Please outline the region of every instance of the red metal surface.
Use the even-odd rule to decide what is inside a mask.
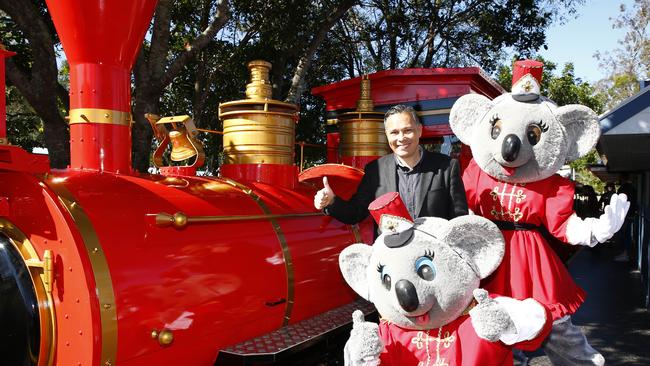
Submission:
[[[422,68],[395,70],[385,70],[368,75],[372,86],[372,97],[375,105],[388,105],[419,100],[428,100],[461,96],[471,91],[475,91],[492,98],[501,94],[505,91],[478,68],[472,67],[468,68],[434,68],[428,69]],[[342,109],[355,109],[359,94],[361,77],[350,79],[311,89],[312,94],[324,98],[327,104],[326,110],[331,111]]]
[[[366,164],[370,162],[379,158],[381,156],[355,156],[347,157],[345,156],[341,158],[343,164],[362,169],[364,168]]]
[[[315,188],[305,183],[290,190],[273,184],[242,182],[263,204],[258,203],[252,195],[223,180],[194,177],[132,176],[88,171],[56,171],[50,174],[44,186],[31,173],[0,172],[1,195],[21,204],[12,205],[8,219],[29,235],[41,256],[44,249],[52,249],[55,254],[55,285],[54,294],[57,326],[56,365],[97,365],[102,346],[101,309],[95,277],[103,274],[93,273],[79,228],[49,186],[60,185],[72,194],[78,208],[86,213],[98,238],[107,263],[116,303],[117,364],[134,365],[172,364],[211,365],[219,349],[280,328],[287,313],[293,323],[353,301],[355,296],[345,283],[338,269],[338,253],[346,246],[357,241],[350,227],[325,216],[290,217],[294,214],[315,212],[312,201]],[[228,216],[274,214],[287,214],[287,218],[227,221],[218,223],[193,223],[182,229],[157,226],[145,216],[162,212],[173,213],[180,211],[190,216]],[[174,341],[171,346],[161,347],[150,335],[152,330],[165,328],[174,331]],[[291,311],[286,310],[292,297]],[[288,251],[292,265],[282,247]]]
[[[435,125],[423,126],[423,132],[421,138],[423,139],[442,136],[453,135],[453,132],[448,124],[444,124],[440,125]]]
[[[88,63],[115,67],[127,70],[131,68],[150,22],[157,0],[113,0],[109,2],[101,0],[71,0],[61,1],[47,0],[47,5],[64,48],[68,60],[70,64]]]
[[[350,198],[355,193],[358,186],[364,173],[362,169],[356,168],[351,166],[338,164],[323,164],[307,169],[300,173],[298,181],[310,184],[318,190],[323,189],[323,177],[328,177],[328,183],[336,195],[346,200]]]
[[[236,180],[265,183],[289,189],[294,188],[297,184],[298,168],[293,165],[269,164],[225,164],[220,167],[220,176]]]
[[[9,197],[10,209],[5,218],[26,235],[42,259],[44,249],[53,250],[55,276],[53,294],[56,310],[56,334],[57,340],[54,365],[99,365],[101,345],[101,338],[97,336],[99,332],[99,307],[95,295],[95,282],[89,262],[80,237],[74,223],[66,213],[57,197],[48,189],[40,185],[40,179],[29,173],[11,171],[0,171],[0,185],[3,195]]]
[[[339,156],[340,135],[339,132],[333,132],[331,133],[327,133],[327,163],[340,163]]]
[[[70,127],[71,169],[84,169],[115,172],[120,173],[127,174],[131,172],[131,132],[130,126],[107,124],[84,123],[86,124],[72,124]]]
[[[49,160],[47,155],[32,154],[28,153],[20,147],[11,145],[0,145],[0,170],[19,171],[40,174],[48,173],[50,170]]]
[[[70,66],[70,109],[103,109],[130,113],[130,71],[148,26],[157,1],[153,0],[134,1],[128,0],[117,0],[108,2],[100,0],[76,0],[58,1],[48,0],[47,5],[60,38]],[[123,130],[131,126],[120,126],[89,121],[75,126],[75,137],[71,136],[71,168],[76,169],[88,169],[127,173],[131,167],[130,153],[131,143],[130,134]]]
[[[493,98],[503,93],[504,89],[475,66],[467,68],[421,68],[381,71],[368,75],[372,86],[372,97],[375,107],[385,107],[402,103],[409,103],[417,101],[430,101],[447,98],[456,98],[472,92],[481,94]],[[334,112],[354,110],[359,97],[361,77],[358,77],[318,87],[311,89],[312,94],[325,98],[327,111]],[[356,166],[361,166],[362,162],[357,163],[357,157],[342,158],[338,156],[338,136],[330,136],[337,132],[329,132],[328,137],[328,163],[339,162]],[[424,126],[422,138],[429,138],[454,134],[447,123]]]

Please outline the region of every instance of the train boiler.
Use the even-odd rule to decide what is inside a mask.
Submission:
[[[291,333],[291,325],[323,315],[316,334],[328,333],[340,318],[349,323],[354,307],[371,308],[357,301],[338,271],[338,253],[349,244],[362,240],[360,229],[335,221],[312,208],[316,186],[298,181],[298,170],[293,161],[294,131],[298,113],[297,106],[270,99],[267,62],[251,63],[252,80],[247,89],[247,99],[221,104],[219,113],[224,121],[225,160],[220,177],[193,176],[196,166],[161,167],[162,175],[139,174],[131,170],[130,71],[150,21],[157,1],[52,0],[47,3],[70,66],[70,136],[71,164],[68,169],[51,171],[46,157],[30,154],[3,141],[0,147],[0,365],[208,365],[247,356],[229,348],[256,337],[280,335],[260,346],[277,350],[297,344],[312,336],[309,329]],[[195,143],[193,124],[188,116],[162,118],[150,117],[157,136],[174,147],[172,160],[193,156],[200,162],[202,153]],[[163,165],[159,150],[154,155],[155,164]],[[351,182],[360,176],[358,170],[352,169]]]

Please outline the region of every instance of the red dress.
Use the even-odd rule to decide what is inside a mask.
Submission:
[[[489,292],[518,299],[533,298],[548,308],[555,319],[574,313],[584,301],[585,293],[574,281],[561,261],[538,230],[502,230],[506,243],[504,259],[496,271],[482,282],[481,286]],[[506,221],[521,224],[531,224],[544,227],[554,236],[562,241],[566,242],[566,226],[569,218],[573,213],[574,184],[556,174],[543,180],[524,184],[513,184],[498,181],[481,170],[473,159],[463,173],[463,182],[466,190],[468,205],[473,212],[494,221]]]
[[[469,315],[463,315],[452,322],[440,328],[427,330],[413,330],[401,328],[382,319],[379,325],[379,334],[385,348],[380,356],[380,365],[389,366],[474,366],[478,365],[489,366],[513,365],[512,346],[526,350],[533,350],[539,347],[550,331],[553,322],[547,320],[543,327],[535,338],[509,346],[501,342],[490,342],[478,337],[472,325]]]

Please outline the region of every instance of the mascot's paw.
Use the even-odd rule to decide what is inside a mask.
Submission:
[[[630,206],[630,202],[627,200],[627,196],[624,194],[615,194],[611,196],[610,204],[605,207],[604,212],[594,224],[592,228],[592,233],[596,240],[601,243],[608,240],[620,229],[624,222],[625,218]]]
[[[353,328],[350,337],[345,346],[345,366],[370,366],[379,364],[379,357],[383,349],[383,345],[380,339],[378,324],[370,322],[365,322],[363,313],[359,310],[355,310],[352,315],[353,319]]]
[[[470,315],[472,324],[478,336],[491,342],[495,342],[499,340],[503,334],[514,332],[515,327],[510,316],[504,307],[489,296],[486,290],[480,289],[474,289],[473,294],[478,303],[469,313]]]

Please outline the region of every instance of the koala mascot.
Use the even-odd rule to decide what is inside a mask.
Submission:
[[[386,229],[386,221],[396,220],[401,223],[387,225],[393,229],[383,231],[372,246],[364,244],[354,244],[344,249],[339,256],[339,264],[345,281],[362,297],[374,303],[381,316],[380,325],[363,321],[363,314],[357,310],[353,315],[353,329],[345,348],[345,365],[423,365],[513,365],[511,344],[530,349],[538,347],[549,332],[552,324],[549,311],[533,299],[521,300],[504,297],[491,298],[486,291],[478,288],[480,281],[494,271],[502,260],[504,249],[504,241],[499,229],[487,219],[477,216],[461,216],[449,221],[439,218],[420,218],[413,222],[383,214],[380,221],[380,229]]]
[[[519,299],[533,298],[551,310],[555,323],[544,348],[554,365],[603,365],[605,359],[589,345],[580,329],[571,324],[569,315],[575,312],[584,300],[585,294],[575,283],[542,234],[550,234],[566,243],[591,246],[609,239],[622,225],[629,206],[625,195],[614,195],[601,218],[580,219],[573,210],[574,184],[555,173],[566,163],[585,155],[596,145],[600,132],[597,116],[591,109],[581,105],[568,105],[560,107],[538,93],[543,63],[526,60],[515,62],[512,92],[504,94],[492,100],[477,94],[464,95],[455,102],[450,113],[450,125],[455,135],[465,144],[471,147],[473,158],[462,174],[470,210],[495,222],[502,231],[506,242],[505,256],[502,265],[482,284],[489,292]]]

